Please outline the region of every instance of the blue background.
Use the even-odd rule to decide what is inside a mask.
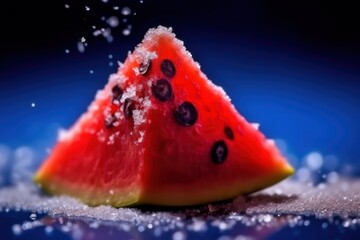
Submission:
[[[322,3],[318,1],[252,1],[248,3],[241,1],[208,1],[195,5],[195,1],[125,1],[111,1],[121,7],[130,6],[134,15],[127,18],[129,22],[113,29],[114,43],[108,43],[101,37],[92,37],[91,25],[101,25],[100,17],[115,15],[122,19],[121,14],[100,1],[32,1],[28,3],[13,2],[1,7],[0,102],[0,143],[15,148],[25,144],[38,150],[40,161],[46,154],[46,148],[51,148],[55,142],[58,127],[68,128],[86,109],[98,89],[104,86],[109,75],[116,71],[116,60],[122,61],[141,39],[148,28],[159,25],[170,26],[201,65],[204,73],[217,84],[221,85],[232,99],[235,106],[249,121],[260,122],[262,131],[269,137],[283,139],[287,142],[289,150],[301,159],[307,153],[314,150],[338,156],[342,165],[350,164],[357,175],[360,171],[359,122],[360,114],[360,36],[358,24],[360,20],[355,7],[346,3]],[[78,53],[76,43],[84,35],[89,45],[84,53]],[[121,31],[128,23],[132,25],[132,34],[123,37]],[[85,4],[92,8],[88,13],[84,8]],[[65,3],[70,4],[70,9],[63,8]],[[109,53],[113,55],[113,60],[108,58]],[[64,49],[69,49],[70,53],[66,54]],[[109,66],[110,61],[114,62],[114,66]],[[31,107],[33,101],[37,106]]]

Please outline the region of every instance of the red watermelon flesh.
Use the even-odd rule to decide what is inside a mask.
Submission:
[[[171,29],[160,26],[147,32],[144,39],[127,58],[116,74],[111,75],[104,89],[99,91],[87,110],[69,131],[62,132],[58,142],[48,158],[36,173],[35,180],[50,194],[64,194],[76,197],[90,205],[109,204],[116,207],[139,204],[167,205],[171,206],[200,204],[227,199],[256,191],[276,183],[292,174],[293,170],[271,140],[267,140],[261,132],[238,113],[222,88],[214,85],[201,71],[199,66],[185,48],[180,40],[176,39]]]

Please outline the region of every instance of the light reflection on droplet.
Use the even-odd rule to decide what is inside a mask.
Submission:
[[[128,7],[123,7],[121,11],[122,15],[127,16],[131,14],[131,9]]]
[[[130,29],[126,28],[125,29],[124,28],[122,32],[124,36],[126,36],[130,35],[131,31]]]
[[[108,18],[107,21],[106,21],[109,26],[113,27],[117,27],[119,24],[119,20],[116,16],[112,16]]]
[[[310,152],[305,158],[306,163],[309,168],[309,169],[313,170],[317,170],[321,168],[323,164],[323,159],[322,155],[318,152]]]

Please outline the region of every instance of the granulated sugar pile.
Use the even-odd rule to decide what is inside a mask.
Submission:
[[[269,188],[249,196],[241,196],[227,203],[217,203],[191,208],[185,211],[180,211],[175,209],[176,215],[190,216],[200,214],[211,214],[215,212],[247,214],[263,214],[284,215],[289,214],[296,215],[313,216],[324,218],[339,216],[344,218],[351,217],[360,217],[360,180],[347,180],[341,179],[337,182],[332,184],[320,184],[316,186],[312,186],[292,180],[288,180]],[[36,186],[27,184],[21,184],[17,186],[2,188],[0,191],[0,205],[2,209],[9,209],[27,211],[39,213],[47,213],[50,215],[62,215],[68,217],[85,217],[93,219],[115,221],[142,222],[153,222],[153,214],[141,214],[141,211],[136,208],[121,208],[117,209],[109,206],[88,207],[75,199],[66,196],[54,197],[44,195],[38,190]],[[167,212],[161,211],[161,215],[165,215],[171,218],[171,211]]]
[[[89,229],[110,226],[123,233],[134,231],[141,232],[148,231],[155,237],[171,232],[173,239],[177,239],[180,235],[186,239],[183,231],[187,232],[200,233],[210,229],[222,232],[230,231],[234,228],[240,226],[253,227],[257,229],[270,229],[285,226],[293,227],[298,226],[308,226],[311,222],[306,218],[310,216],[326,220],[321,228],[325,228],[336,219],[335,223],[347,228],[358,229],[360,222],[360,180],[351,180],[339,179],[336,183],[313,186],[292,180],[287,180],[277,185],[249,196],[242,196],[227,202],[184,208],[117,208],[106,206],[90,207],[72,198],[65,196],[54,197],[43,195],[36,186],[29,183],[0,189],[0,212],[29,212],[28,220],[20,224],[13,225],[13,233],[18,236],[23,232],[42,227],[47,231],[52,231],[55,223],[61,231],[75,234],[82,234],[88,230],[78,230],[79,219],[82,225]],[[50,216],[52,220],[47,217],[43,217],[44,214]]]

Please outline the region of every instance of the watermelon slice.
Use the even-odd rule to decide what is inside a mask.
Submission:
[[[64,194],[76,197],[90,205],[108,204],[116,207],[139,204],[149,204],[175,206],[200,204],[233,198],[239,195],[251,193],[276,183],[292,174],[294,170],[281,155],[272,141],[268,140],[258,130],[254,124],[250,124],[238,113],[221,87],[216,86],[201,72],[199,64],[195,62],[180,40],[176,39],[171,29],[160,26],[147,32],[144,39],[127,58],[116,74],[111,75],[104,89],[98,92],[94,101],[70,130],[61,132],[59,140],[51,154],[35,175],[35,181],[41,185],[43,189],[52,194]]]

